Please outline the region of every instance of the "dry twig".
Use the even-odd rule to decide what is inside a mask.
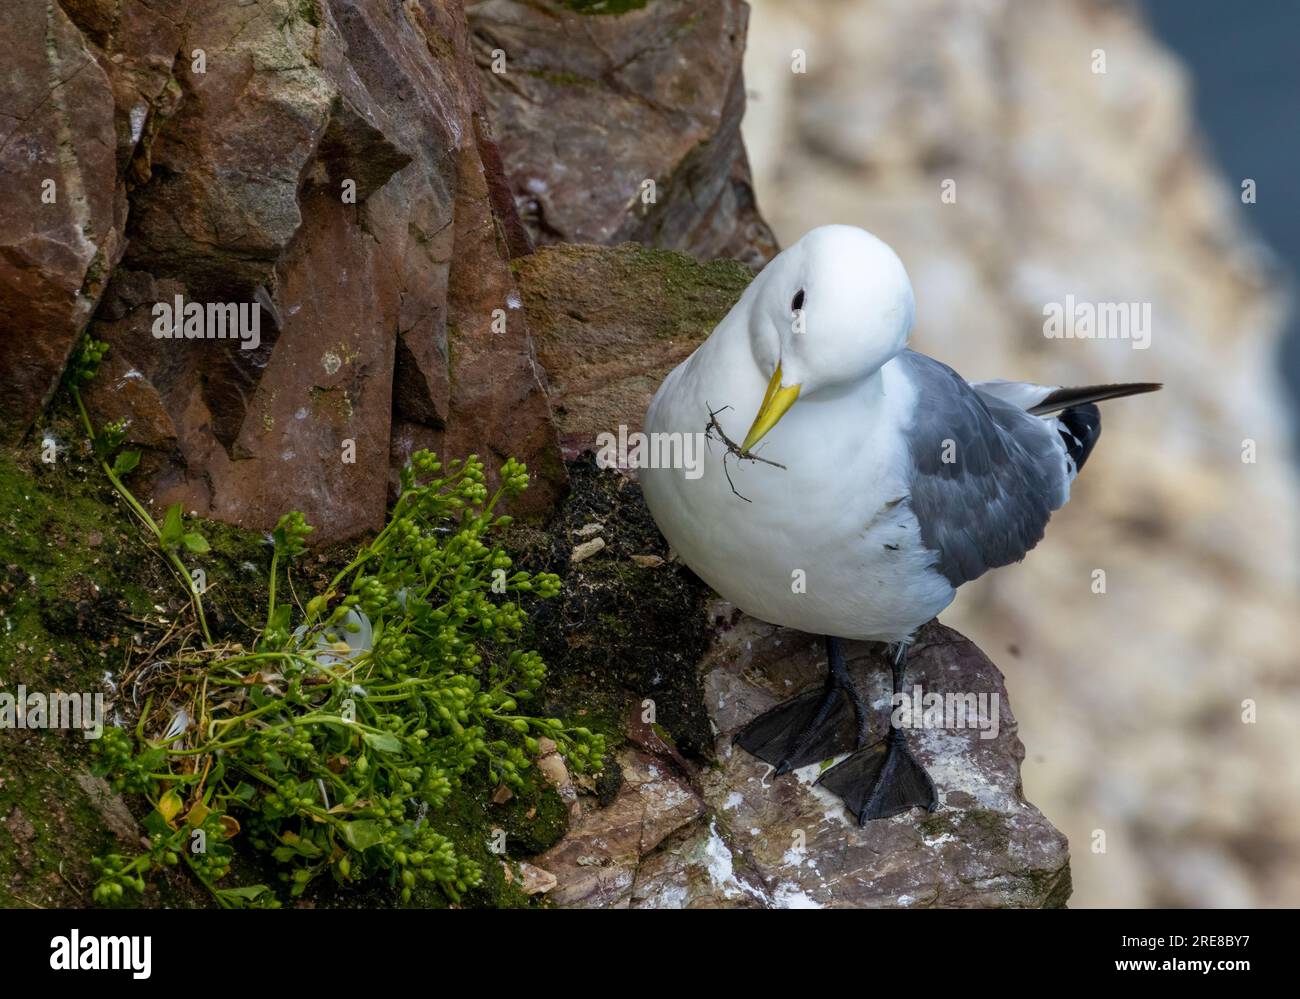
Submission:
[[[727,457],[734,454],[740,462],[746,460],[765,463],[786,471],[786,466],[763,457],[743,448],[730,439],[723,431],[717,420],[718,414],[732,408],[728,405],[716,410],[710,410],[705,433],[706,440],[713,441],[715,437],[725,445],[728,454],[723,456],[723,469],[733,494],[747,503],[753,502],[738,492],[731,477],[727,462]]]

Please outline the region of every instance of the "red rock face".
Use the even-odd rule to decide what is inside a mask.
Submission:
[[[708,3],[652,3],[613,17],[577,14],[561,5],[504,0],[484,0],[467,5],[477,58],[515,202],[535,241],[616,244],[628,241],[687,252],[701,258],[732,257],[758,269],[777,252],[775,239],[756,209],[740,127],[746,101],[741,68],[749,8],[740,0],[718,0]],[[653,200],[648,199],[646,182],[654,183]]]
[[[0,364],[0,429],[7,437],[22,433],[51,397],[72,345],[88,320],[109,273],[121,255],[126,198],[120,185],[115,127],[120,125],[114,87],[98,60],[95,48],[58,5],[27,1],[5,10],[5,30],[0,38],[0,109],[0,187],[6,194],[0,201],[0,328],[3,338],[3,360]]]
[[[78,0],[60,6],[24,2],[12,39],[27,102],[5,102],[35,114],[12,130],[1,160],[16,189],[32,189],[46,173],[57,180],[61,197],[50,207],[28,197],[7,200],[0,270],[0,309],[14,345],[0,365],[9,433],[22,433],[49,397],[73,343],[93,311],[91,334],[110,342],[109,360],[86,396],[96,419],[127,417],[132,441],[149,449],[136,485],[155,499],[256,529],[268,529],[285,509],[301,509],[317,527],[314,541],[342,539],[383,523],[392,465],[420,446],[494,461],[515,454],[538,473],[530,505],[548,505],[565,482],[545,391],[509,269],[509,255],[530,249],[509,197],[487,129],[460,3],[423,0],[394,5],[356,0],[272,0],[255,5],[193,0],[161,16],[129,0],[122,6],[139,35],[118,29],[110,4]],[[236,340],[157,339],[153,307],[178,295],[186,302],[260,304],[260,347],[244,351]],[[49,81],[68,77],[81,70],[41,106]]]
[[[476,4],[474,44],[460,0],[173,0],[21,0],[9,14],[0,49],[7,70],[0,82],[0,149],[0,210],[0,435],[20,440],[49,401],[74,343],[85,329],[111,346],[102,374],[84,393],[95,420],[128,419],[130,440],[146,452],[131,484],[141,495],[254,529],[268,529],[286,509],[301,509],[316,526],[317,543],[346,538],[381,525],[398,469],[419,446],[456,457],[478,452],[491,468],[510,454],[528,462],[535,479],[522,510],[547,508],[566,483],[546,387],[509,262],[533,248],[516,202],[530,211],[531,231],[546,240],[641,241],[761,264],[775,247],[752,202],[739,128],[745,7],[737,0],[699,7],[657,4],[613,18],[502,3]],[[156,304],[182,302],[260,309],[260,342],[155,337]],[[508,50],[509,87],[484,64],[497,44]],[[645,178],[657,182],[655,203],[635,201]]]

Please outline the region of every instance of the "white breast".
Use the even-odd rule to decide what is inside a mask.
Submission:
[[[906,377],[892,363],[847,394],[818,393],[799,400],[760,445],[759,453],[786,468],[739,460],[717,440],[706,448],[703,475],[691,480],[681,468],[642,469],[639,474],[651,512],[680,558],[722,596],[759,619],[812,633],[862,639],[901,641],[950,603],[955,591],[933,567],[934,555],[922,546],[918,526],[907,500],[906,445],[899,430],[915,399]],[[647,433],[704,433],[711,409],[731,406],[717,418],[728,438],[740,441],[761,401],[766,383],[749,356],[715,336],[665,380],[646,414]]]

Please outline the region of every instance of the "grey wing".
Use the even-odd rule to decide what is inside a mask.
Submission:
[[[954,587],[979,576],[989,569],[1020,560],[1041,539],[1050,514],[1068,497],[1069,473],[1060,437],[1052,426],[1002,398],[976,390],[948,366],[908,349],[898,357],[917,390],[917,409],[912,425],[905,430],[913,464],[910,498],[924,545],[936,553],[936,567]]]

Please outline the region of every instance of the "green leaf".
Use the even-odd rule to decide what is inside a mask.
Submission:
[[[300,855],[309,858],[316,858],[322,855],[322,850],[310,840],[303,838],[290,830],[285,832],[280,836],[283,844]]]
[[[261,884],[257,885],[220,889],[215,892],[221,899],[235,908],[240,908],[257,903],[267,896],[274,897],[274,893],[268,886]]]
[[[185,821],[188,826],[195,828],[201,826],[207,817],[214,813],[204,802],[200,801],[192,805],[185,817]]]
[[[139,451],[123,451],[118,454],[115,459],[113,465],[113,471],[115,475],[122,477],[128,474],[132,471],[139,465],[141,454]]]
[[[284,632],[289,631],[291,609],[289,604],[280,604],[273,611],[268,621],[268,630],[272,630]]]
[[[383,841],[383,833],[382,828],[375,820],[357,820],[359,821],[343,822],[339,823],[339,829],[345,841],[355,850],[362,851]]]
[[[180,504],[174,504],[166,510],[161,536],[162,543],[167,546],[174,546],[180,541],[184,532],[182,522],[182,509]]]
[[[254,899],[271,890],[265,885],[258,884],[258,885],[221,889],[219,893],[224,896],[241,898],[250,900]]]
[[[137,764],[141,770],[150,771],[156,771],[166,764],[167,753],[166,749],[159,747],[153,747],[142,752],[137,758]]]
[[[381,733],[362,731],[362,736],[366,743],[379,752],[396,753],[401,751],[401,743],[397,737],[389,733]]]
[[[166,820],[158,810],[154,808],[141,822],[141,826],[150,837],[158,837],[165,836],[171,832]]]
[[[189,532],[182,536],[181,541],[185,548],[189,551],[196,554],[202,554],[206,553],[210,550],[210,546],[207,540],[200,534],[196,532]]]
[[[169,825],[179,813],[183,806],[183,802],[179,795],[172,789],[163,794],[159,801],[158,810]]]

